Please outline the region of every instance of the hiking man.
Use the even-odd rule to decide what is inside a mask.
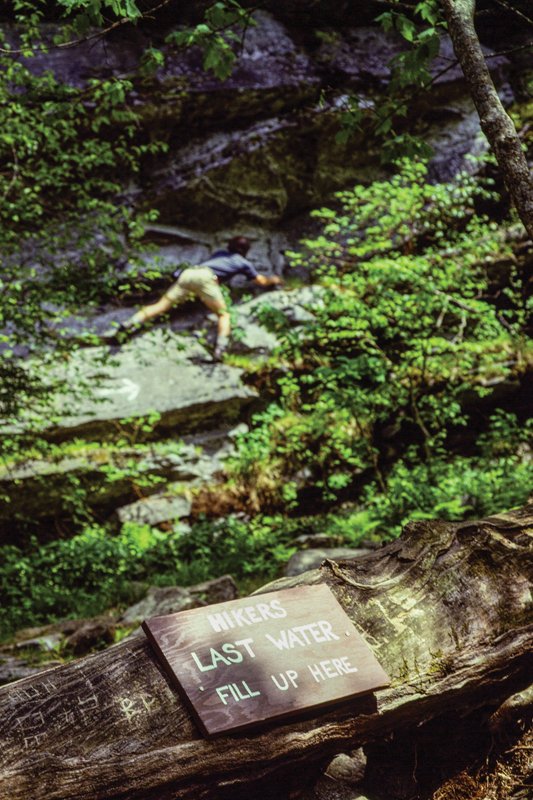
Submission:
[[[278,275],[266,276],[258,272],[246,257],[251,245],[250,240],[243,236],[235,236],[228,242],[227,249],[214,252],[208,260],[196,266],[187,266],[173,274],[178,279],[156,303],[144,307],[119,326],[119,331],[134,327],[147,320],[152,319],[168,311],[172,306],[180,304],[193,296],[197,297],[212,311],[218,315],[217,338],[214,353],[214,360],[220,360],[228,344],[230,332],[230,316],[219,284],[227,283],[235,276],[241,274],[261,286],[274,286],[284,283]]]

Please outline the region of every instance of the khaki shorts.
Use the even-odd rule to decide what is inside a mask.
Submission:
[[[185,269],[180,275],[177,280],[168,290],[164,296],[174,304],[178,304],[187,300],[194,296],[199,298],[209,306],[214,302],[225,310],[225,301],[217,278],[214,272],[208,267],[191,267]]]

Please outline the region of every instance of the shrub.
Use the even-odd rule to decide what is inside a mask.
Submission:
[[[324,227],[317,238],[304,240],[304,252],[292,254],[293,264],[307,263],[325,290],[323,304],[313,308],[314,320],[300,328],[299,334],[280,332],[282,358],[291,366],[278,382],[279,400],[256,419],[256,426],[240,440],[239,456],[233,463],[234,475],[253,492],[266,487],[262,501],[298,510],[298,490],[303,478],[320,503],[334,503],[350,493],[370,502],[375,493],[393,493],[403,465],[403,484],[423,479],[435,488],[437,473],[444,479],[440,498],[421,504],[430,509],[445,504],[445,464],[468,466],[450,435],[463,428],[470,447],[482,451],[482,435],[491,435],[491,402],[480,415],[475,400],[490,397],[493,385],[523,377],[528,359],[525,331],[526,310],[522,284],[502,229],[476,213],[476,202],[492,197],[489,187],[463,171],[455,184],[427,184],[425,167],[422,163],[404,162],[394,179],[339,193],[340,210],[322,209],[314,213]],[[497,297],[491,284],[490,263],[507,258],[510,266],[504,291]],[[509,450],[515,454],[520,443],[516,426],[507,430]],[[413,485],[404,513],[419,509]],[[373,488],[360,492],[367,481]]]

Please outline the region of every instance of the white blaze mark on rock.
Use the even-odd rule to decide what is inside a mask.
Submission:
[[[116,394],[125,395],[126,401],[131,402],[136,399],[140,391],[141,386],[128,378],[122,378],[117,385],[105,388],[101,387],[95,390],[95,394],[102,397],[107,397],[111,395],[118,395]]]

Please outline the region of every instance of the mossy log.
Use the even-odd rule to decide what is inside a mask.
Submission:
[[[302,785],[334,754],[385,740],[392,734],[413,729],[456,708],[464,715],[486,708],[488,718],[508,697],[521,690],[531,681],[533,632],[530,613],[532,506],[470,523],[418,522],[409,524],[400,539],[361,559],[324,563],[320,569],[270,584],[265,591],[301,584],[327,583],[393,680],[390,687],[373,696],[360,698],[244,734],[231,734],[211,741],[202,738],[189,713],[163,674],[144,635],[117,645],[101,653],[52,669],[0,689],[0,797],[12,800],[99,800],[106,798],[154,800],[288,796],[291,787]]]

